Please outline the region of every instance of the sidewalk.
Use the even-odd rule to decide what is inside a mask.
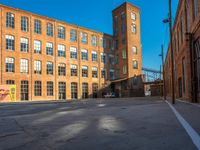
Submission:
[[[176,107],[175,108],[182,116],[192,127],[200,136],[200,104],[196,104],[182,101],[178,100],[176,100],[176,104],[172,106]]]

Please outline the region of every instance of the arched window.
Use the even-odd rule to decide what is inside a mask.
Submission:
[[[138,61],[137,60],[133,60],[133,69],[138,69]]]

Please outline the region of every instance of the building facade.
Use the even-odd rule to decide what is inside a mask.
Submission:
[[[200,102],[200,81],[199,83],[200,77],[200,0],[180,0],[179,3],[173,29],[173,39],[172,37],[173,45],[174,64],[175,80],[175,94],[176,98],[178,98],[189,101],[194,102]],[[171,90],[172,85],[171,80],[171,66],[170,49],[169,49],[166,57],[165,66],[164,73],[165,71],[165,78],[166,92],[167,96],[171,96],[172,91]]]
[[[119,93],[119,96],[122,97],[140,96],[144,96],[144,90],[142,71],[142,51],[140,33],[140,9],[131,5],[121,5],[113,11],[113,37],[115,45],[115,56],[117,61],[116,62],[115,67],[116,75],[116,79],[112,84],[115,90],[115,93]]]
[[[119,8],[115,9],[113,13],[114,35],[110,35],[81,27],[21,10],[2,5],[0,5],[0,22],[1,26],[0,33],[0,72],[0,85],[16,85],[16,94],[17,100],[62,100],[69,99],[94,98],[101,97],[108,89],[115,90],[110,88],[111,83],[118,79],[125,79],[141,75],[142,62],[141,59],[140,26],[140,9],[129,3],[124,3]]]

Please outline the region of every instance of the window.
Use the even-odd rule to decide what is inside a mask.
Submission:
[[[109,60],[110,64],[114,65],[115,64],[115,60],[113,55],[109,55]]]
[[[65,27],[61,26],[58,26],[58,38],[63,39],[65,39]]]
[[[46,32],[47,36],[53,37],[53,25],[51,23],[47,23],[46,28]]]
[[[136,13],[131,13],[131,19],[134,21],[136,21]]]
[[[29,85],[28,81],[24,80],[22,80],[21,83],[21,91],[20,96],[21,94],[21,100],[23,101],[24,100],[28,100],[29,98]]]
[[[86,49],[82,49],[81,52],[81,56],[82,60],[88,60],[88,53]]]
[[[70,41],[72,42],[76,42],[77,40],[77,31],[75,29],[71,29],[70,32]]]
[[[93,83],[92,86],[93,98],[97,98],[98,94],[98,84],[97,83]]]
[[[11,58],[7,57],[6,60],[6,72],[15,72],[15,69],[14,58]]]
[[[15,28],[15,15],[9,12],[7,12],[6,15],[6,27],[9,28]]]
[[[133,80],[133,85],[137,85],[138,83],[138,79],[137,75],[134,75]]]
[[[180,19],[181,17],[180,22],[180,34],[181,32],[180,38],[181,36],[181,40],[182,44],[184,41],[184,37],[185,33],[184,28],[184,22],[183,13],[182,11],[181,15]]]
[[[122,23],[121,30],[122,34],[125,34],[126,30],[126,17],[124,11],[121,15],[121,19]]]
[[[77,99],[78,97],[77,83],[73,82],[71,84],[71,98],[73,99]]]
[[[111,38],[109,41],[109,47],[112,52],[114,49],[113,40]]]
[[[88,83],[82,83],[82,97],[83,99],[88,98]]]
[[[136,26],[137,25],[133,24],[131,26],[131,32],[134,34],[136,34]]]
[[[106,78],[106,69],[101,69],[101,78]]]
[[[41,25],[41,21],[36,19],[34,21],[34,32],[37,34],[41,34],[42,33],[41,28],[42,28]]]
[[[197,62],[196,66],[197,74],[197,78],[198,82],[197,80],[198,84],[198,89],[200,92],[200,39],[198,39],[194,44],[196,56]]]
[[[189,32],[190,28],[190,22],[191,24],[190,19],[191,21],[190,16],[190,6],[189,1],[191,0],[186,0],[186,14],[187,22],[186,20],[187,26],[187,32]]]
[[[21,59],[20,62],[20,72],[23,73],[28,73],[29,71],[29,61],[26,59]]]
[[[35,40],[34,41],[34,53],[37,54],[41,54],[42,52],[42,50],[41,41]]]
[[[133,69],[138,69],[138,63],[135,59],[133,62]]]
[[[85,33],[81,32],[81,41],[83,44],[87,44],[88,42],[88,37],[87,33]]]
[[[106,63],[106,54],[105,53],[101,53],[101,61],[102,63]]]
[[[98,78],[98,68],[96,67],[92,67],[92,77],[94,78]]]
[[[120,69],[116,69],[115,72],[115,79],[120,79]]]
[[[28,39],[26,38],[21,38],[20,41],[20,48],[21,52],[26,52],[26,54],[29,50],[29,48]]]
[[[58,66],[58,75],[61,76],[65,76],[66,74],[66,65],[64,63],[60,63]]]
[[[65,45],[63,45],[59,44],[58,47],[58,56],[61,57],[65,57],[66,55],[65,49]]]
[[[59,87],[58,85],[59,91],[59,100],[65,100],[66,98],[66,83],[64,82],[59,82]]]
[[[199,2],[200,4],[199,0],[193,0],[193,4],[194,8],[193,11],[194,17],[195,19],[198,15],[199,11],[200,6],[199,8]]]
[[[114,36],[118,36],[118,16],[115,16],[114,19]]]
[[[88,77],[88,67],[86,66],[82,66],[82,77]]]
[[[46,71],[47,75],[53,75],[53,62],[47,62],[46,65]]]
[[[46,44],[46,54],[52,56],[53,56],[53,44],[48,42]]]
[[[186,65],[185,58],[183,58],[182,61],[182,73],[183,87],[183,93],[185,93],[186,89],[186,71],[185,73],[186,69]]]
[[[92,61],[95,62],[97,61],[97,52],[96,51],[92,51]]]
[[[77,59],[77,51],[76,47],[70,47],[70,58],[75,59]]]
[[[115,47],[118,51],[119,45],[119,41],[117,39],[115,42]]]
[[[14,85],[15,84],[14,80],[6,80],[6,84],[9,85]]]
[[[51,81],[47,81],[47,96],[53,96],[54,94],[53,90],[54,90],[53,86],[53,82]]]
[[[103,48],[106,48],[107,46],[107,39],[105,38],[103,38]]]
[[[100,40],[99,43],[100,47],[103,48],[103,38],[98,39]]]
[[[127,58],[126,53],[126,49],[123,49],[122,52],[122,58],[125,59]]]
[[[21,31],[28,32],[29,29],[28,24],[28,17],[22,16],[21,17]]]
[[[137,55],[137,47],[133,46],[132,49],[132,51],[133,55]]]
[[[71,76],[77,76],[77,65],[71,65]]]
[[[117,53],[115,59],[116,60],[116,64],[119,64],[119,55]]]
[[[37,74],[41,74],[42,72],[42,66],[41,61],[34,61],[34,73]]]
[[[42,90],[41,84],[42,86],[41,81],[35,81],[34,90],[34,95],[37,96],[41,96]]]
[[[122,44],[126,44],[126,38],[125,34],[122,34]]]
[[[9,50],[13,50],[14,52],[15,48],[15,43],[14,36],[8,35],[6,35],[6,49]]]
[[[111,69],[110,72],[110,80],[114,80],[115,78],[115,73],[113,69]]]
[[[123,74],[127,74],[127,66],[125,64],[123,67]]]
[[[94,34],[92,37],[92,43],[91,41],[92,45],[93,46],[97,46],[97,38]]]

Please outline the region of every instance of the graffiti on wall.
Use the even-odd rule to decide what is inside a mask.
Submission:
[[[15,102],[16,100],[16,85],[0,85],[0,102]]]

